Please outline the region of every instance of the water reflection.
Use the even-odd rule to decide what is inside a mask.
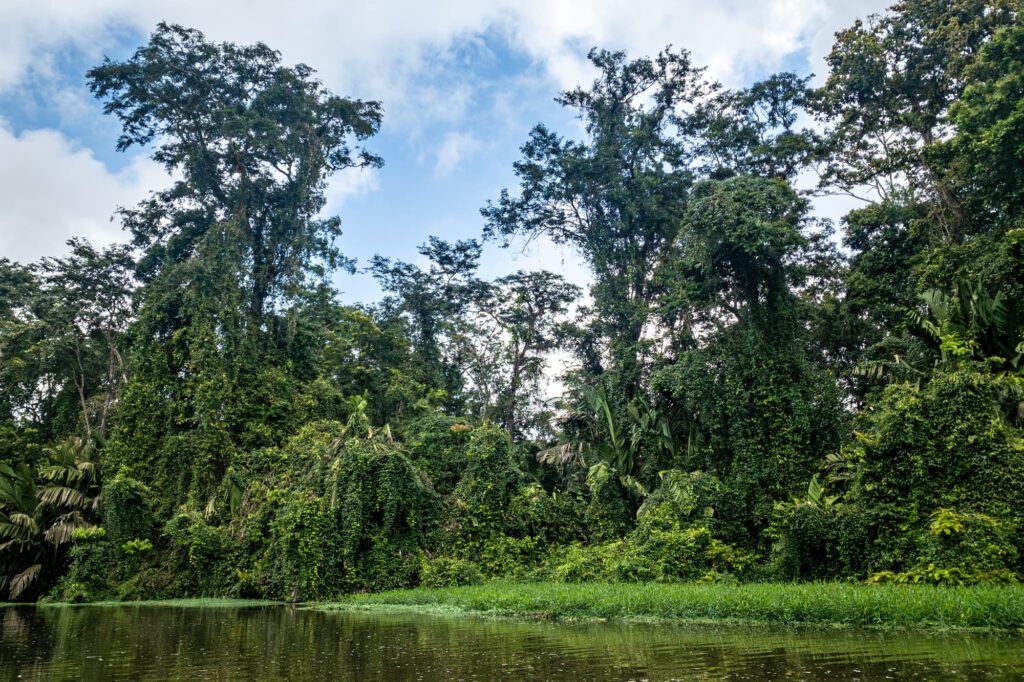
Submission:
[[[575,625],[435,616],[328,613],[274,606],[250,608],[84,607],[66,608],[0,608],[0,680],[126,679],[151,680],[476,680],[511,679],[554,680],[742,680],[790,679],[813,680],[929,680],[1024,679],[1024,639],[1013,636],[863,632],[844,630],[787,630],[731,626]]]

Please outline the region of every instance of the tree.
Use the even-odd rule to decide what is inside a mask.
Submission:
[[[1007,305],[1014,308],[1016,317],[1024,319],[1024,195],[1024,149],[1019,142],[1024,136],[1024,29],[1018,24],[998,30],[965,74],[966,85],[961,98],[951,106],[951,117],[956,126],[957,133],[936,155],[940,162],[947,163],[956,179],[957,193],[971,217],[966,229],[970,238],[958,260],[971,264],[972,275],[983,278],[988,286],[1003,292]]]
[[[647,351],[643,337],[658,291],[658,274],[669,258],[691,181],[680,144],[671,134],[676,110],[682,105],[693,101],[703,90],[699,70],[692,66],[687,52],[663,51],[657,58],[628,61],[624,53],[593,50],[588,56],[601,73],[589,90],[580,88],[564,93],[555,101],[578,110],[588,137],[580,142],[563,139],[543,125],[537,125],[522,148],[523,158],[513,166],[521,184],[518,197],[503,189],[499,199],[483,208],[487,236],[506,240],[519,235],[532,239],[543,237],[576,247],[590,266],[596,280],[591,291],[596,309],[591,332],[608,343],[607,367],[618,375],[617,388],[632,396],[639,392]]]
[[[529,272],[521,271],[499,278],[488,287],[485,299],[479,304],[481,312],[496,326],[500,336],[499,344],[500,354],[491,375],[508,378],[497,391],[497,411],[500,416],[500,422],[510,433],[514,442],[530,427],[530,420],[527,412],[530,395],[536,392],[543,377],[544,354],[554,349],[563,334],[563,319],[569,307],[578,297],[580,292],[577,286],[565,282],[561,276],[545,271]]]
[[[250,321],[257,329],[269,307],[301,283],[307,274],[323,273],[322,264],[333,268],[342,258],[333,240],[341,233],[339,218],[320,218],[326,179],[332,173],[350,167],[381,166],[382,159],[359,147],[350,147],[349,138],[365,139],[379,130],[381,104],[337,97],[324,89],[308,66],[283,67],[279,53],[261,43],[251,46],[210,43],[199,31],[161,22],[147,44],[124,62],[107,61],[87,73],[92,93],[105,101],[104,112],[115,115],[124,126],[117,150],[156,143],[151,157],[182,178],[135,209],[121,211],[137,245],[147,250],[140,271],[150,277],[162,264],[182,261],[197,255],[202,239],[214,229],[224,229],[238,244],[240,285],[245,289]]]
[[[349,142],[375,134],[381,119],[380,104],[338,97],[325,90],[307,65],[283,66],[280,55],[263,44],[248,46],[208,42],[200,31],[160,23],[148,42],[125,61],[106,61],[88,73],[91,90],[123,124],[118,150],[151,145],[153,158],[179,177],[170,187],[120,214],[142,256],[136,271],[143,284],[138,319],[133,325],[132,382],[123,396],[120,421],[110,450],[114,460],[157,488],[162,503],[170,507],[186,496],[202,505],[225,473],[234,449],[277,443],[295,429],[308,402],[300,398],[306,384],[291,372],[287,309],[334,266],[348,265],[333,242],[341,231],[338,217],[321,217],[326,179],[334,172],[351,167],[380,165],[380,158]]]
[[[828,125],[828,157],[822,181],[823,189],[859,195],[869,204],[846,215],[846,243],[853,251],[843,299],[836,308],[834,350],[842,350],[846,373],[859,400],[878,383],[875,377],[850,372],[863,359],[877,361],[881,353],[910,352],[908,334],[921,310],[920,294],[932,289],[948,289],[958,279],[980,279],[1004,292],[1008,302],[1020,299],[1019,247],[1012,233],[1012,192],[998,196],[1008,185],[999,180],[997,191],[989,182],[998,175],[1012,182],[1012,150],[1002,163],[990,156],[984,163],[976,156],[1010,130],[992,123],[1012,110],[1015,66],[1011,34],[1020,14],[1016,3],[999,0],[909,0],[895,4],[887,14],[868,18],[837,34],[836,44],[829,57],[830,72],[826,85],[813,96],[812,108]],[[1002,151],[1014,146],[995,142]]]
[[[957,135],[950,145],[962,159],[962,180],[970,190],[982,197],[987,206],[1000,209],[1015,216],[1021,213],[1021,194],[1024,183],[1024,155],[1019,142],[1024,133],[1024,42],[1024,27],[1013,25],[998,30],[989,42],[982,47],[976,60],[965,70],[962,96],[950,106],[951,120],[956,125]]]
[[[94,428],[102,435],[107,431],[109,414],[127,377],[122,351],[124,343],[122,338],[131,317],[132,272],[134,263],[128,247],[119,245],[97,250],[86,241],[73,239],[68,242],[72,252],[67,258],[43,258],[40,269],[44,275],[44,300],[41,314],[48,326],[47,343],[53,346],[55,356],[65,355],[64,365],[69,366],[81,407],[81,422],[86,437],[91,436]]]
[[[100,468],[98,462],[96,442],[92,439],[70,438],[44,450],[44,458],[36,473],[25,461],[13,466],[0,461],[0,586],[7,587],[10,599],[18,599],[43,577],[51,580],[56,577],[54,570],[60,568],[61,551],[70,543],[76,530],[93,528],[97,514],[100,491]]]
[[[932,224],[936,239],[957,242],[961,236],[964,210],[943,164],[934,163],[928,154],[928,147],[951,136],[950,105],[960,98],[968,81],[965,74],[996,29],[1015,20],[1017,11],[1012,0],[906,0],[895,4],[885,16],[874,15],[837,34],[836,42],[827,60],[830,70],[825,86],[817,93],[815,109],[831,126],[829,133],[832,155],[823,177],[824,186],[855,195],[871,192],[883,200],[908,191],[913,201],[925,202],[934,208]]]
[[[84,240],[74,239],[69,240],[70,253],[62,258],[46,258],[30,267],[7,266],[2,277],[11,287],[3,292],[0,316],[0,355],[11,358],[0,367],[0,390],[9,422],[24,428],[45,428],[44,439],[56,439],[79,433],[106,432],[108,417],[127,376],[123,360],[124,332],[131,316],[132,260],[126,247],[116,245],[98,251]]]
[[[429,260],[429,267],[424,270],[413,264],[377,256],[373,258],[369,269],[385,291],[393,295],[394,299],[383,304],[408,322],[412,343],[412,366],[414,378],[433,389],[439,389],[445,392],[445,409],[454,414],[461,413],[465,407],[464,372],[469,349],[467,338],[471,333],[471,304],[478,295],[482,284],[475,275],[481,253],[481,245],[475,240],[460,240],[452,243],[431,236],[428,242],[419,247],[419,252]]]
[[[676,428],[684,434],[688,445],[683,467],[710,472],[726,483],[732,494],[716,513],[731,542],[761,542],[775,503],[803,489],[825,454],[839,445],[841,418],[836,383],[813,352],[806,327],[816,304],[814,281],[827,277],[837,258],[825,232],[812,232],[807,203],[783,180],[737,176],[722,180],[706,180],[695,186],[680,232],[680,260],[669,286],[673,302],[693,321],[691,334],[675,357],[666,357],[654,374],[653,385],[665,401],[682,415]]]
[[[0,427],[3,431],[3,448],[0,452],[0,459],[20,459],[25,453],[7,445],[15,443],[26,422],[40,426],[44,420],[43,411],[36,398],[40,372],[37,355],[31,352],[39,337],[40,327],[32,312],[32,304],[38,294],[40,283],[30,268],[0,257]]]
[[[779,73],[738,92],[717,88],[715,93],[697,102],[692,109],[677,116],[676,120],[681,136],[687,141],[688,152],[697,173],[703,176],[720,179],[738,174],[785,180],[792,180],[800,169],[816,158],[821,142],[813,131],[796,128],[801,112],[805,109],[812,93],[807,84],[810,78],[801,78],[792,73]]]

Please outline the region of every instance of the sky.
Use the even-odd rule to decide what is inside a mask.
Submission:
[[[113,215],[116,207],[132,205],[170,182],[163,169],[146,157],[146,150],[116,153],[117,123],[89,93],[84,73],[104,58],[125,59],[142,43],[160,20],[200,29],[210,40],[249,43],[260,41],[281,52],[285,63],[305,63],[316,69],[325,86],[339,95],[383,102],[385,114],[381,131],[365,145],[386,160],[381,170],[340,172],[330,181],[326,212],[342,218],[341,250],[364,266],[375,253],[421,263],[416,247],[433,235],[449,240],[479,237],[484,224],[478,210],[505,187],[516,187],[512,166],[531,127],[541,122],[568,136],[579,136],[578,123],[553,101],[558,92],[594,79],[585,55],[591,47],[626,50],[631,56],[654,55],[668,44],[691,51],[695,63],[707,66],[709,77],[738,88],[781,69],[821,78],[834,33],[890,3],[877,0],[459,0],[430,2],[406,0],[292,0],[0,0],[0,256],[23,262],[64,254],[66,239],[80,235],[99,245],[127,239]],[[583,284],[588,276],[576,253],[540,242],[527,250],[487,245],[480,273],[492,277],[516,270],[546,268]],[[345,302],[374,301],[381,293],[369,274],[340,274],[334,279]],[[818,212],[837,218],[846,207],[823,199]]]

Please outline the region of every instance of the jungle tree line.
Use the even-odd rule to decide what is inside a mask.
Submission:
[[[189,591],[188,575],[203,593],[326,596],[347,590],[467,582],[494,576],[562,580],[807,579],[850,578],[920,582],[1015,581],[1024,565],[1024,413],[1023,30],[1017,3],[1001,0],[908,0],[837,33],[823,84],[784,72],[736,91],[721,87],[681,49],[644,59],[596,48],[589,55],[598,78],[557,98],[584,123],[581,139],[568,139],[541,123],[530,132],[514,167],[519,182],[482,208],[482,239],[422,244],[423,267],[378,255],[367,266],[387,295],[374,305],[338,304],[331,277],[357,266],[339,251],[340,220],[322,215],[325,182],[332,173],[384,163],[363,145],[381,125],[381,104],[335,96],[303,65],[288,67],[271,48],[209,42],[199,31],[163,24],[128,60],[105,62],[88,73],[91,90],[123,125],[117,148],[143,147],[178,180],[120,215],[131,242],[102,249],[74,239],[67,256],[26,265],[0,260],[0,560],[11,597],[51,595],[71,599]],[[521,271],[489,282],[476,272],[483,247],[544,238],[574,248],[594,275],[588,296],[554,273]],[[546,360],[556,349],[573,354],[559,402],[543,401]],[[835,225],[813,214],[813,194],[856,196],[862,203]]]

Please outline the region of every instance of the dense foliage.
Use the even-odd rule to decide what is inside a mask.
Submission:
[[[172,185],[118,214],[131,240],[102,250],[73,239],[65,256],[25,265],[0,258],[0,586],[11,599],[83,600],[204,595],[311,599],[413,586],[451,587],[498,579],[580,582],[843,580],[947,585],[1018,581],[1024,566],[1024,37],[1018,5],[1008,0],[906,0],[837,34],[822,87],[787,72],[735,91],[710,81],[683,50],[635,60],[620,52],[591,51],[598,79],[557,98],[583,122],[578,140],[539,125],[530,133],[514,170],[520,183],[484,206],[481,240],[428,240],[417,265],[378,255],[368,266],[386,295],[372,306],[342,306],[330,282],[355,265],[337,249],[340,220],[322,215],[329,175],[383,161],[360,145],[379,129],[382,106],[328,93],[306,65],[287,67],[269,47],[214,43],[195,30],[164,24],[126,61],[106,61],[88,73],[93,92],[124,127],[117,148],[144,147],[173,177]],[[594,274],[588,296],[555,273],[522,271],[489,281],[477,272],[484,247],[544,238],[573,247]],[[813,196],[832,192],[862,200],[837,226],[815,215]],[[555,352],[568,359],[559,400],[546,400]]]

